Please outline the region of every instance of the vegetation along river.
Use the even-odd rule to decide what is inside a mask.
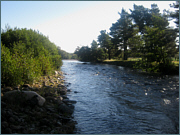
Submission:
[[[63,60],[63,65],[61,69],[65,74],[66,81],[71,84],[67,87],[73,91],[68,95],[72,100],[76,100],[78,102],[75,105],[74,118],[77,122],[76,128],[77,128],[76,133],[83,134],[128,134],[141,133],[145,134],[147,133],[160,134],[179,133],[179,76],[154,76],[141,73],[131,69],[111,65],[103,64],[99,64],[85,63],[78,61]]]

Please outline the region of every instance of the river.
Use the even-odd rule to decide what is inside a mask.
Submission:
[[[76,131],[77,134],[174,134],[179,133],[179,76],[155,76],[142,73],[131,69],[118,66],[103,64],[99,64],[85,63],[78,61],[63,60],[63,65],[61,69],[65,74],[65,78],[66,82],[70,84],[68,87],[71,91],[68,95],[70,99],[78,101],[75,105],[74,113],[73,115],[76,122],[77,120]]]

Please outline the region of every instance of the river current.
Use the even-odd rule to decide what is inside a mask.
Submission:
[[[73,115],[76,122],[77,120],[76,131],[77,134],[175,134],[179,133],[179,76],[155,76],[147,74],[144,74],[135,70],[118,66],[103,64],[99,64],[85,63],[78,61],[63,60],[63,65],[61,69],[65,74],[65,78],[66,82],[70,84],[68,87],[71,91],[68,95],[70,99],[78,101],[75,105],[74,113]]]

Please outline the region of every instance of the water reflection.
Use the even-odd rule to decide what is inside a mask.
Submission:
[[[65,75],[67,83],[68,82],[72,84],[68,88],[75,92],[70,93],[70,95],[73,100],[77,100],[77,104],[75,105],[75,109],[74,116],[78,123],[77,126],[77,133],[88,134],[119,134],[126,133],[124,134],[152,133],[156,134],[167,133],[179,133],[179,119],[179,78],[172,76],[154,76],[140,73],[135,70],[133,71],[127,68],[109,65],[89,64],[91,63],[83,64],[82,62],[78,62],[63,61],[63,66],[61,70],[68,74]]]

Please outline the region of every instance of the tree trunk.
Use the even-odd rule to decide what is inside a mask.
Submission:
[[[124,42],[124,56],[123,60],[127,60],[128,58],[127,49],[127,45],[125,40]]]
[[[111,53],[110,49],[108,49],[109,61],[111,58]]]

